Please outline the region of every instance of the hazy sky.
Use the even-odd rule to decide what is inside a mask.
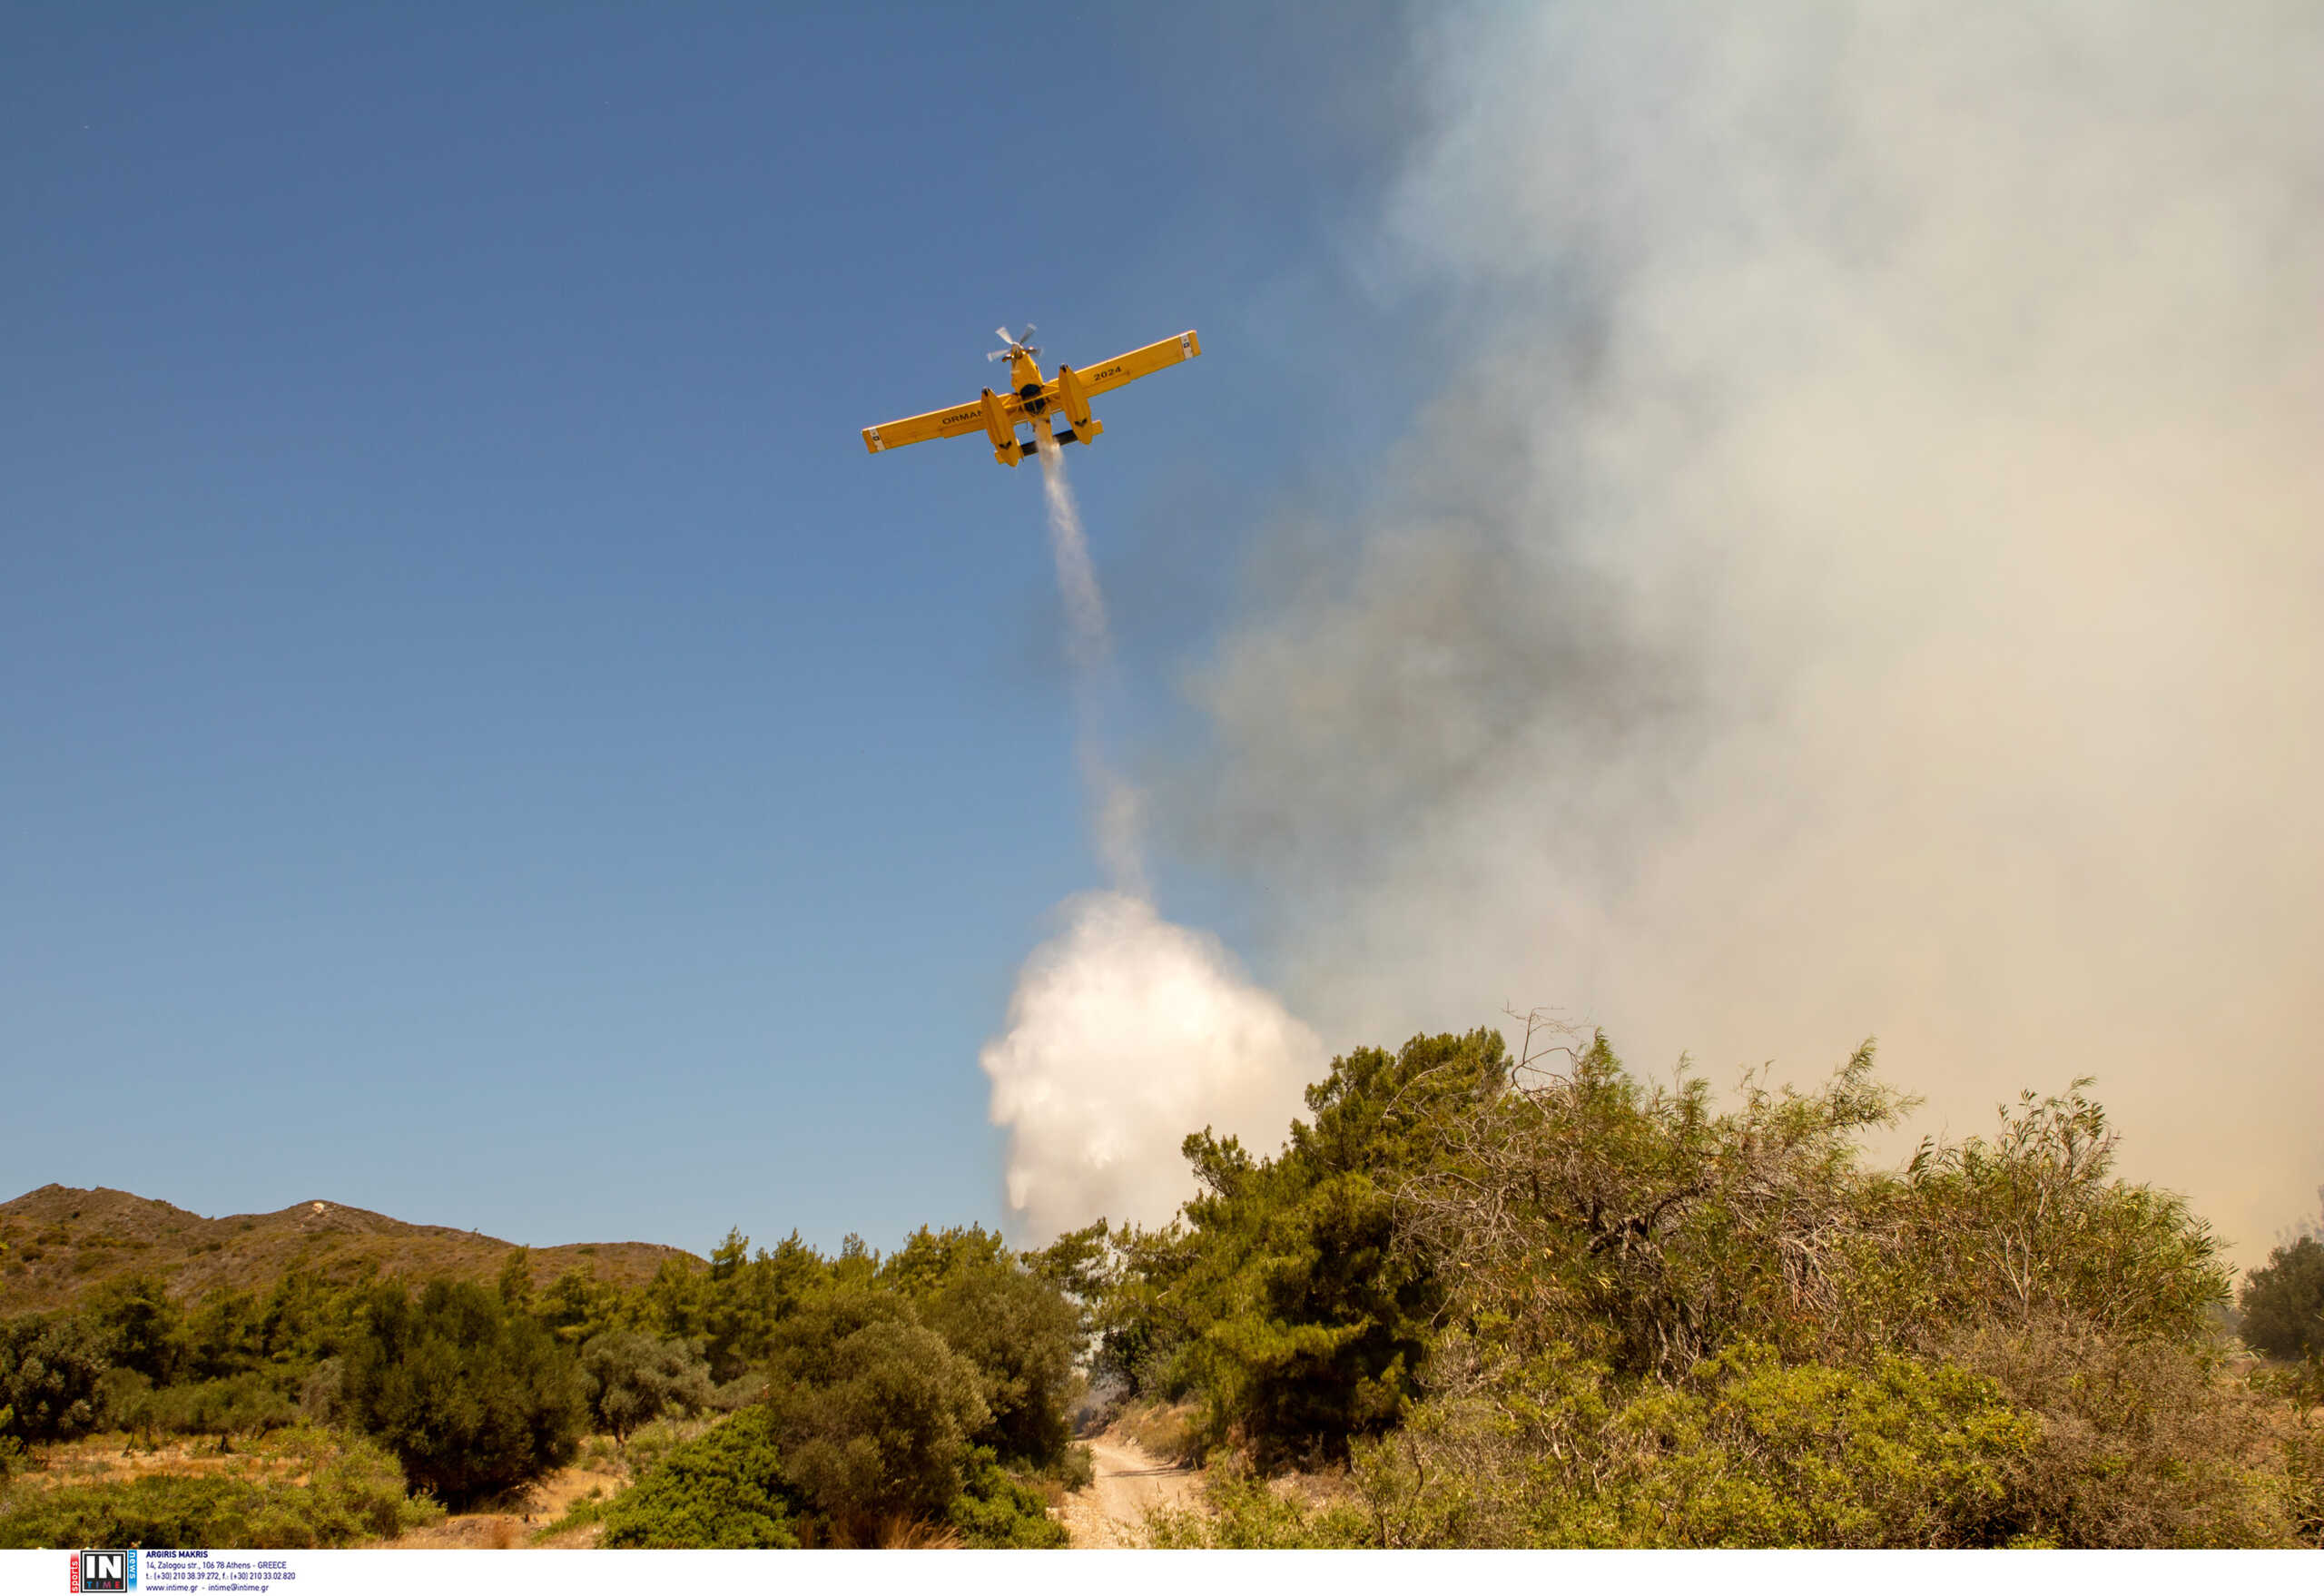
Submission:
[[[2324,14],[2309,5],[1618,6],[1466,7],[1432,13],[1419,44],[1425,104],[1381,223],[1384,247],[1457,308],[1458,374],[1432,397],[1405,470],[1335,539],[1285,536],[1292,580],[1252,601],[1193,677],[1209,737],[1163,806],[1263,889],[1281,994],[1335,1046],[1515,1001],[1605,1026],[1632,1064],[1666,1071],[1684,1051],[1719,1086],[1758,1059],[1818,1074],[1872,1035],[1889,1075],[1927,1100],[1910,1134],[1984,1130],[1996,1100],[2092,1076],[2123,1134],[2123,1170],[2189,1192],[2247,1260],[2314,1207],[2324,1156]]]
[[[1796,6],[1720,25],[1693,7],[1079,7],[1028,29],[973,10],[238,8],[204,16],[55,9],[0,24],[0,297],[12,379],[0,390],[0,1187],[111,1184],[215,1214],[320,1197],[539,1243],[627,1236],[705,1248],[728,1227],[889,1244],[911,1224],[1002,1217],[1004,1155],[979,1049],[1013,1059],[1012,1088],[1117,1092],[1049,1115],[1064,1130],[1206,1108],[1170,1071],[1180,978],[1226,983],[1221,1013],[1275,1058],[1492,1020],[1502,1002],[1558,1004],[1654,1069],[1691,1049],[1718,1081],[1758,1058],[1817,1074],[1869,1033],[1937,1126],[1980,1127],[1994,1098],[2093,1073],[2125,1123],[2135,1173],[2191,1190],[2245,1248],[2302,1215],[2324,1170],[2319,613],[2324,37],[2303,8]],[[1033,319],[1049,358],[1082,361],[1195,326],[1206,353],[1101,405],[1108,433],[1070,462],[1118,650],[1109,755],[1145,792],[1153,910],[1072,896],[1108,883],[1086,823],[1039,482],[964,441],[867,458],[857,428],[973,394],[994,324]],[[1100,1059],[1114,990],[1155,1020]],[[1220,1098],[1277,1101],[1279,1061]]]

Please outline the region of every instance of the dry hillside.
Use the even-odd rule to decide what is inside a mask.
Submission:
[[[0,1316],[62,1307],[108,1278],[134,1273],[159,1276],[181,1298],[194,1299],[214,1287],[262,1288],[294,1268],[340,1281],[363,1275],[491,1277],[514,1245],[473,1232],[406,1223],[380,1214],[323,1201],[307,1201],[268,1214],[207,1218],[169,1204],[110,1188],[81,1189],[51,1184],[0,1206]],[[532,1252],[533,1277],[544,1285],[576,1266],[605,1281],[628,1286],[649,1279],[665,1258],[701,1262],[681,1249],[648,1243],[623,1242],[541,1247]]]

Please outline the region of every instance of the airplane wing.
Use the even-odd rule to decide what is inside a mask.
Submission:
[[[1115,358],[1076,371],[1075,376],[1085,393],[1092,396],[1118,388],[1148,373],[1200,355],[1201,350],[1197,334],[1191,330]]]
[[[973,399],[963,405],[912,417],[862,429],[868,451],[875,453],[922,441],[962,436],[985,431],[984,415],[980,399]]]

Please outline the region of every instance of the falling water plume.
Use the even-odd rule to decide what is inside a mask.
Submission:
[[[1216,938],[1162,920],[1151,904],[1141,845],[1137,794],[1105,757],[1101,704],[1113,664],[1105,606],[1060,449],[1045,433],[1039,442],[1049,531],[1065,609],[1076,703],[1078,767],[1091,803],[1098,849],[1114,890],[1084,895],[1063,906],[1068,927],[1028,958],[1009,1005],[1006,1031],[982,1049],[980,1062],[992,1081],[991,1118],[1010,1128],[1007,1198],[1019,1231],[1041,1239],[1101,1217],[1156,1225],[1168,1219],[1193,1187],[1178,1148],[1184,1135],[1206,1125],[1263,1146],[1276,1138],[1322,1061],[1322,1043],[1268,991],[1250,981]]]

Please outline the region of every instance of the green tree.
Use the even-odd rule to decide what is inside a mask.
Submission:
[[[990,1420],[977,1368],[918,1320],[909,1302],[893,1294],[842,1285],[808,1299],[774,1328],[766,1407],[787,1480],[832,1526],[835,1539],[863,1544],[889,1519],[936,1520],[960,1490],[971,1439]]]
[[[534,1310],[536,1292],[532,1268],[531,1248],[526,1246],[517,1246],[507,1255],[496,1277],[496,1289],[504,1305],[510,1313],[529,1314]]]
[[[734,1381],[763,1362],[770,1350],[773,1328],[809,1292],[819,1287],[828,1276],[824,1260],[794,1232],[770,1252],[763,1247],[753,1256],[747,1237],[732,1229],[724,1242],[713,1252],[708,1277],[709,1299],[705,1313],[705,1349],[714,1379],[723,1384]]]
[[[414,1488],[431,1492],[448,1505],[462,1505],[522,1483],[570,1461],[587,1414],[580,1378],[570,1355],[535,1321],[507,1313],[497,1294],[473,1283],[438,1280],[425,1286],[416,1298],[393,1285],[375,1288],[364,1315],[361,1332],[346,1358],[341,1397],[344,1412],[396,1453]]]
[[[1365,1048],[1334,1060],[1330,1075],[1305,1093],[1313,1122],[1295,1122],[1280,1156],[1256,1160],[1234,1139],[1196,1132],[1185,1145],[1202,1194],[1186,1205],[1184,1232],[1131,1233],[1121,1240],[1124,1280],[1112,1310],[1102,1312],[1101,1365],[1146,1384],[1201,1393],[1212,1441],[1240,1433],[1265,1457],[1344,1451],[1350,1435],[1375,1433],[1392,1424],[1412,1394],[1443,1297],[1439,1273],[1428,1254],[1400,1245],[1395,1187],[1438,1153],[1432,1127],[1457,1106],[1490,1099],[1505,1081],[1510,1062],[1499,1034],[1417,1037],[1396,1053]]]
[[[2241,1286],[2239,1302],[2242,1336],[2250,1346],[2272,1357],[2290,1360],[2324,1352],[2324,1241],[2308,1235],[2272,1250],[2266,1265],[2250,1272]]]
[[[113,1338],[112,1362],[115,1366],[134,1370],[158,1384],[171,1382],[183,1354],[182,1313],[160,1279],[141,1274],[110,1280],[91,1297],[84,1312]]]
[[[639,1330],[605,1332],[584,1345],[579,1359],[592,1412],[601,1428],[624,1440],[639,1426],[670,1411],[701,1410],[711,1404],[712,1394],[706,1364],[689,1342]]]
[[[610,1330],[624,1327],[635,1317],[619,1287],[595,1278],[586,1270],[576,1266],[565,1271],[533,1304],[532,1314],[562,1345],[575,1348]]]
[[[911,1298],[921,1320],[976,1368],[989,1419],[970,1438],[994,1448],[999,1455],[1044,1466],[1059,1460],[1072,1443],[1068,1405],[1082,1334],[1081,1314],[1058,1286],[1016,1257],[998,1235],[974,1227],[935,1232],[923,1227],[882,1264],[881,1284]]]
[[[340,1352],[350,1341],[370,1286],[368,1278],[350,1283],[333,1282],[295,1268],[278,1280],[265,1296],[257,1312],[259,1341],[267,1364],[304,1369]]]
[[[200,1379],[221,1378],[258,1367],[265,1360],[264,1305],[255,1295],[220,1286],[205,1294],[184,1316],[182,1332],[185,1351],[177,1371],[178,1377]]]
[[[17,1441],[36,1442],[69,1439],[92,1428],[101,1420],[100,1382],[108,1365],[113,1345],[110,1333],[92,1320],[74,1315],[29,1315],[0,1322],[0,1408],[7,1411],[6,1433]]]
[[[1090,1305],[1102,1298],[1113,1280],[1108,1246],[1109,1229],[1102,1217],[1083,1228],[1062,1235],[1046,1247],[1026,1255],[1025,1262],[1036,1274],[1054,1284],[1061,1292],[1078,1304]]]
[[[215,1436],[223,1443],[231,1435],[255,1435],[290,1426],[300,1417],[291,1399],[259,1372],[249,1372],[222,1379],[141,1390],[125,1383],[113,1388],[109,1423],[147,1433]],[[135,1371],[117,1371],[141,1383],[143,1377]]]

